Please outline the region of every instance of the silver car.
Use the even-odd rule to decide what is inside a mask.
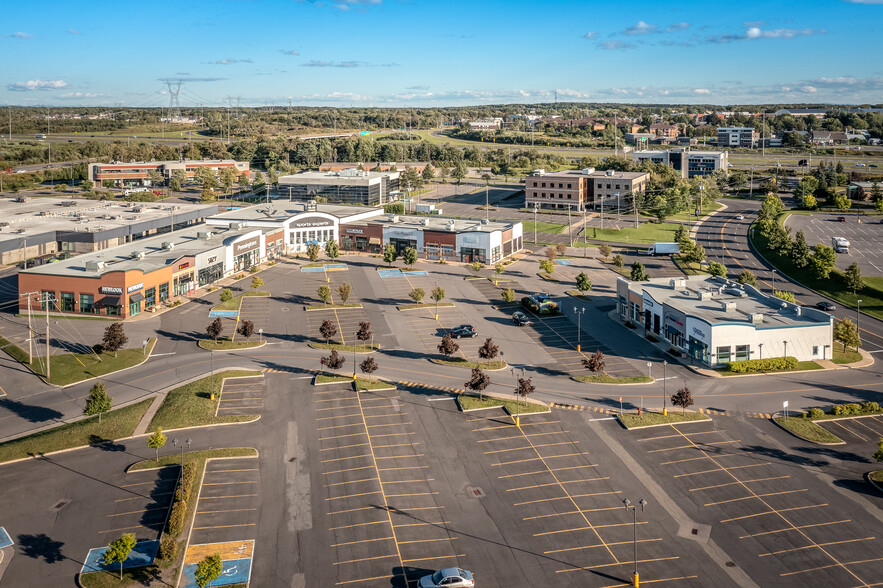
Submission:
[[[434,574],[425,576],[420,579],[417,584],[418,588],[470,588],[474,587],[474,582],[472,572],[458,568],[447,568],[435,572]]]

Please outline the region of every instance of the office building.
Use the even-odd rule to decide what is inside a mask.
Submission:
[[[165,180],[168,181],[175,170],[183,170],[189,178],[193,178],[198,168],[209,168],[218,176],[226,167],[235,170],[237,177],[244,173],[249,174],[249,163],[230,160],[184,160],[182,161],[160,161],[120,163],[92,163],[88,165],[88,173],[87,177],[97,185],[104,185],[105,181],[116,187],[128,187],[151,186],[152,182],[149,177],[150,172],[160,172]]]
[[[752,148],[757,147],[760,136],[758,132],[754,129],[749,127],[719,127],[717,130],[717,139],[716,144],[720,147],[731,147]]]
[[[330,203],[338,203],[374,206],[389,202],[389,193],[398,190],[401,172],[386,171],[382,172],[367,171],[355,169],[345,169],[338,171],[305,172],[293,175],[280,176],[277,193],[278,197],[305,202],[319,198],[323,199]]]

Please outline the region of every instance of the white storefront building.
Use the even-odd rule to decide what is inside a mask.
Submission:
[[[694,276],[687,278],[660,278],[642,282],[633,282],[620,277],[617,283],[618,309],[621,320],[639,324],[649,333],[661,338],[696,361],[714,367],[722,367],[728,362],[790,355],[801,361],[830,359],[833,336],[833,316],[818,310],[802,307],[762,293],[754,287],[710,276]]]

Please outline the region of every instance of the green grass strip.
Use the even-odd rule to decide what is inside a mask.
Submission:
[[[754,373],[761,373],[765,374],[804,371],[824,369],[822,366],[814,361],[800,361],[794,370],[785,369],[773,370],[768,370],[753,372],[735,372],[725,369],[720,370],[716,373],[724,377],[744,375]]]
[[[213,350],[227,350],[244,349],[257,347],[262,345],[263,343],[259,341],[232,341],[229,339],[220,339],[216,340],[208,339],[203,339],[198,342],[198,346],[204,349]]]
[[[493,360],[481,362],[468,361],[462,358],[430,358],[431,362],[441,365],[447,365],[466,368],[473,368],[478,367],[484,370],[492,370],[503,369],[508,365],[505,361],[499,360]]]
[[[353,378],[350,376],[337,375],[331,374],[318,374],[315,379],[315,384],[335,383],[339,383],[352,382]]]
[[[525,414],[543,412],[548,412],[549,409],[545,406],[523,400],[519,401],[517,409],[515,400],[507,400],[486,396],[480,399],[479,396],[474,396],[470,394],[461,394],[457,399],[463,411],[483,408],[500,407],[504,407],[507,411],[513,415],[518,414]]]
[[[266,291],[248,291],[235,296],[226,302],[221,302],[210,309],[216,311],[226,311],[239,310],[241,303],[243,297],[269,297],[270,293]]]
[[[358,376],[354,382],[357,390],[395,389],[396,387],[393,383],[381,380],[370,380]]]
[[[89,445],[124,438],[131,436],[153,399],[149,399],[128,406],[110,411],[102,415],[100,424],[98,415],[73,423],[63,425],[24,437],[0,444],[0,462],[8,461],[45,453]]]
[[[622,384],[645,383],[649,383],[653,381],[652,377],[646,376],[620,377],[611,376],[607,374],[595,374],[597,375],[585,376],[574,376],[574,379],[581,382],[591,383],[612,384]]]
[[[670,424],[683,422],[712,420],[708,416],[695,412],[687,412],[685,413],[670,411],[666,416],[659,412],[644,411],[639,415],[636,413],[625,413],[615,415],[626,428],[631,429],[663,424]]]
[[[775,421],[789,431],[799,437],[811,442],[820,443],[844,443],[841,439],[820,426],[808,418],[798,417],[776,417]]]
[[[246,457],[255,457],[259,454],[255,448],[241,447],[239,448],[227,448],[206,450],[189,452],[184,453],[185,462],[191,462],[195,460],[203,460],[213,458]],[[182,456],[180,452],[173,452],[168,455],[160,457],[158,462],[154,459],[148,459],[137,462],[130,467],[128,471],[137,471],[150,469],[167,466],[180,465]]]
[[[343,344],[336,342],[322,343],[324,342],[314,342],[309,344],[311,348],[353,352],[354,345],[350,344]],[[357,344],[355,348],[356,353],[367,353],[375,351],[381,347],[377,344],[373,345],[369,344]]]
[[[236,377],[261,376],[261,372],[246,370],[229,370],[214,375],[214,399],[210,398],[212,377],[203,378],[174,389],[169,392],[147,428],[152,432],[158,427],[165,429],[173,429],[197,426],[250,421],[258,415],[215,416],[218,408],[223,381],[227,378]]]

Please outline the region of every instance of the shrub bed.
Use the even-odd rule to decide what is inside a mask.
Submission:
[[[559,311],[558,304],[554,302],[547,302],[542,305],[538,304],[529,297],[523,297],[521,301],[522,305],[526,308],[537,314],[557,314]]]
[[[772,371],[793,370],[797,368],[799,363],[797,358],[788,356],[790,357],[778,357],[752,360],[734,361],[728,362],[727,369],[734,373],[751,373],[765,371]]]

